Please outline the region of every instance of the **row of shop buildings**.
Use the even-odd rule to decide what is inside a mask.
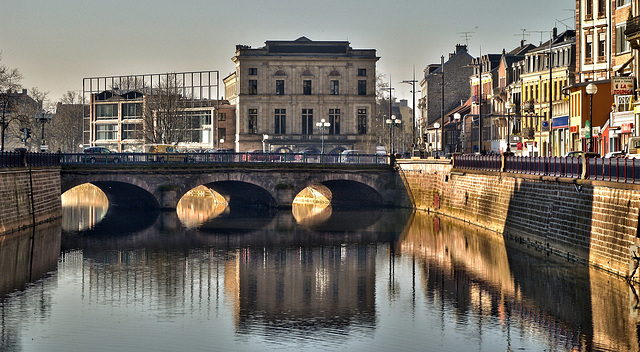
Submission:
[[[604,155],[609,152],[623,150],[629,137],[640,134],[638,128],[640,109],[636,95],[638,64],[637,50],[640,46],[640,25],[638,0],[576,0],[576,17],[575,30],[569,28],[560,34],[555,27],[538,46],[522,42],[517,48],[497,54],[485,54],[473,58],[460,46],[442,64],[428,66],[421,82],[422,94],[418,104],[426,131],[424,135],[425,148],[432,147],[444,153],[462,152],[501,153],[508,150],[522,156],[560,156],[570,151],[594,151]],[[466,77],[465,89],[451,83]]]

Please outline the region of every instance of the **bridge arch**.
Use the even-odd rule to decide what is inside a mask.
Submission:
[[[294,189],[295,196],[308,187],[315,189],[329,200],[332,206],[336,208],[345,207],[379,207],[384,205],[384,198],[380,191],[376,189],[376,185],[363,177],[350,178],[325,176],[305,180]]]
[[[109,177],[109,175],[95,176],[88,180],[80,178],[61,183],[61,194],[81,184],[89,183],[99,188],[106,196],[109,203],[109,207],[114,206],[126,208],[131,207],[146,209],[159,209],[160,205],[157,198],[153,193],[145,182],[138,180],[128,180],[124,181],[117,178]]]

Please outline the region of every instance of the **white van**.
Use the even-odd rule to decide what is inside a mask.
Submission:
[[[626,153],[626,157],[629,158],[640,158],[640,137],[630,137],[628,142],[627,144]]]

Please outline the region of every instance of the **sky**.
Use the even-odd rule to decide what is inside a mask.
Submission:
[[[472,56],[511,50],[519,45],[521,38],[536,45],[548,39],[550,30],[556,25],[559,32],[574,28],[575,0],[520,1],[516,0],[453,0],[441,1],[319,0],[315,1],[295,0],[184,0],[180,1],[160,0],[26,0],[22,1],[4,1],[0,7],[0,65],[18,69],[23,75],[22,86],[29,89],[35,87],[48,94],[49,101],[56,102],[68,91],[82,92],[82,78],[122,75],[217,70],[222,79],[234,70],[232,59],[237,43],[261,48],[266,40],[294,40],[302,36],[315,40],[348,40],[354,49],[376,49],[379,57],[377,71],[394,88],[393,93],[398,99],[406,99],[412,107],[411,85],[399,83],[404,80],[420,80],[427,65],[440,62],[440,57],[454,51],[456,44],[467,44]]]

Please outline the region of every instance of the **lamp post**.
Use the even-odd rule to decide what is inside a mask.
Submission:
[[[391,143],[391,153],[394,154],[395,152],[395,130],[394,132],[395,127],[397,127],[401,124],[401,120],[397,119],[395,115],[391,115],[391,118],[386,120],[386,122],[389,126],[390,130],[392,134]]]
[[[512,152],[510,150],[510,136],[511,132],[510,125],[510,115],[513,108],[513,104],[511,101],[507,100],[505,104],[505,108],[507,109],[507,126],[506,139],[506,152],[508,153]]]
[[[440,127],[440,123],[437,122],[433,124],[433,126],[435,129],[435,158],[439,158],[439,154],[438,137],[438,131],[441,126]]]
[[[323,118],[320,120],[321,121],[316,123],[316,127],[320,130],[321,134],[321,153],[324,154],[324,131],[328,130],[331,125],[329,122],[325,122],[327,121]]]
[[[589,133],[588,150],[589,152],[593,152],[593,140],[592,115],[593,97],[597,92],[597,86],[593,83],[589,83],[586,87],[586,92],[590,97],[589,123]]]
[[[404,83],[411,84],[412,89],[411,90],[413,102],[412,117],[412,141],[411,143],[414,147],[416,143],[416,138],[415,134],[416,132],[415,105],[415,93],[420,91],[415,91],[415,83],[419,82],[415,79],[415,67],[414,65],[413,79],[411,80],[405,80],[400,82],[400,83]]]
[[[269,138],[269,135],[267,134],[263,134],[262,143],[263,148],[263,152],[267,153],[266,152],[266,142]]]
[[[459,150],[458,150],[460,139],[460,133],[461,133],[459,125],[461,120],[461,116],[460,113],[456,112],[457,113],[454,113],[453,117],[456,123],[456,133],[455,150],[456,154]]]
[[[41,145],[41,151],[43,152],[48,150],[48,146],[46,145],[44,132],[44,128],[45,124],[51,121],[52,115],[44,110],[41,110],[41,112],[35,115],[35,117],[36,121],[42,124]]]
[[[225,142],[224,138],[220,138],[219,143],[220,141],[220,147],[223,148],[224,140]]]

